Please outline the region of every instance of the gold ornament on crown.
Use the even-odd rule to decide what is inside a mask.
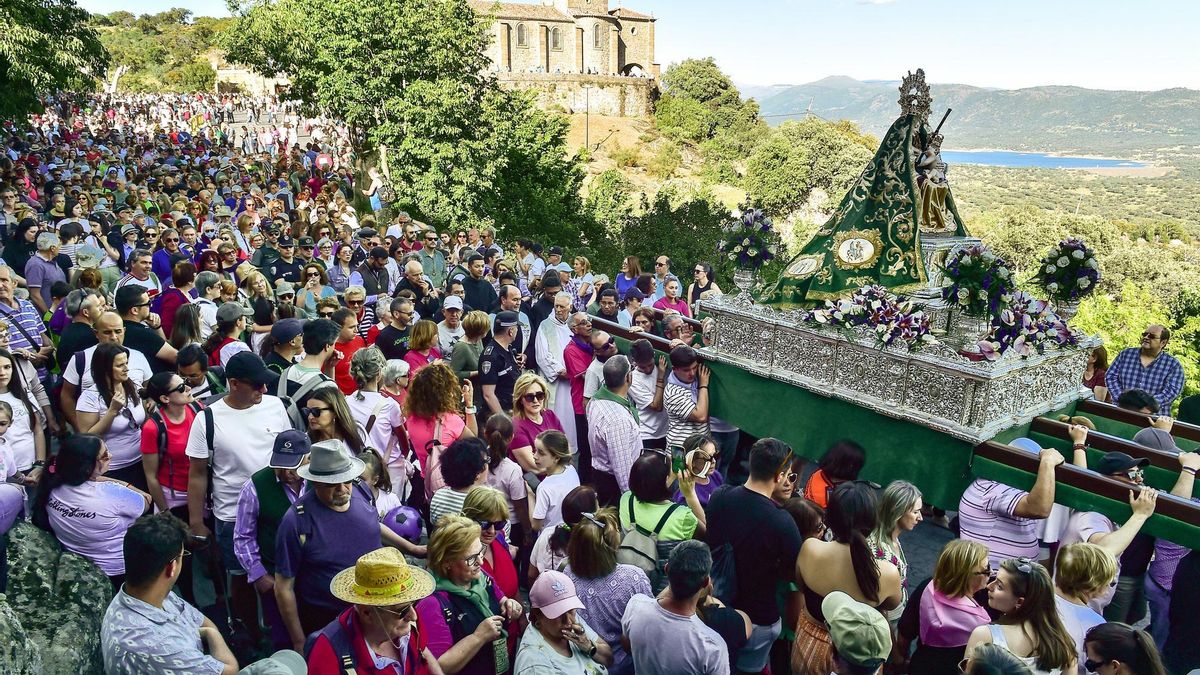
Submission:
[[[924,70],[919,68],[914,75],[910,70],[903,80],[899,89],[900,93],[899,104],[903,113],[917,116],[923,121],[928,119],[932,100],[930,89],[925,80]]]

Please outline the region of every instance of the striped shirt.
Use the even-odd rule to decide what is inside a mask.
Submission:
[[[709,432],[709,425],[707,420],[699,422],[688,419],[696,407],[698,396],[698,388],[695,382],[688,384],[680,382],[673,373],[668,378],[664,391],[663,405],[668,417],[667,448],[680,447],[691,434]]]
[[[47,330],[40,314],[31,302],[14,298],[15,307],[10,306],[0,303],[0,314],[8,324],[9,346],[10,352],[19,349],[28,349],[36,352],[44,345],[43,335]],[[33,338],[34,342],[25,337],[26,333]]]
[[[989,547],[989,563],[995,570],[1003,560],[1023,556],[1036,559],[1039,552],[1037,530],[1038,520],[1015,516],[1017,506],[1027,492],[990,480],[977,478],[967,488],[960,501],[959,517],[961,538],[981,543]]]

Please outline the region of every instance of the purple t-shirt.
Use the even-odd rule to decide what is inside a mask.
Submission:
[[[294,590],[296,598],[311,606],[326,609],[343,609],[347,604],[330,594],[330,582],[337,573],[354,566],[359,557],[382,546],[379,518],[367,489],[360,483],[355,483],[352,492],[350,507],[346,512],[335,512],[317,499],[315,490],[304,494],[286,513],[280,523],[276,541],[276,573],[286,578],[295,578]],[[302,504],[306,512],[302,528],[296,508]],[[299,535],[306,534],[305,544],[301,545]]]
[[[695,486],[696,497],[702,506],[706,506],[711,496],[717,489],[723,485],[723,478],[719,472],[714,470],[709,475],[709,484],[703,484],[697,483]],[[677,487],[672,498],[673,501],[682,504],[686,504],[686,501],[679,489]]]
[[[123,554],[123,538],[126,531],[146,509],[146,502],[142,496],[120,483],[109,481],[87,481],[78,486],[62,485],[54,489],[47,502],[47,513],[50,526],[65,549],[91,561],[109,577],[125,573]]]
[[[509,448],[533,447],[535,438],[542,432],[548,430],[554,430],[563,431],[563,426],[553,411],[548,409],[542,409],[542,424],[536,424],[528,419],[514,418],[514,437]]]

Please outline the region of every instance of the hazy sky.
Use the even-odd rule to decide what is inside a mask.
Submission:
[[[846,75],[860,79],[898,79],[908,70],[923,66],[930,81],[1007,88],[1063,83],[1094,88],[1152,90],[1179,86],[1200,89],[1200,44],[1195,29],[1200,23],[1200,2],[1189,0],[865,0],[624,0],[625,6],[657,16],[657,56],[663,67],[685,58],[711,56],[740,84],[800,84],[831,75]],[[183,5],[198,15],[228,15],[224,0],[103,0],[79,0],[90,11],[108,12],[133,7],[141,14]],[[621,0],[609,0],[614,8]]]

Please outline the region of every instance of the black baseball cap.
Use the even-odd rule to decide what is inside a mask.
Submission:
[[[1136,459],[1126,453],[1117,451],[1113,451],[1104,454],[1096,465],[1095,470],[1099,473],[1106,475],[1120,474],[1136,467],[1143,468],[1149,464],[1149,458]]]
[[[225,367],[225,374],[227,379],[235,379],[249,382],[259,385],[274,385],[278,379],[278,374],[268,369],[260,356],[248,351],[241,351],[230,358]]]
[[[549,255],[556,255],[561,256],[563,255],[563,251],[562,247],[558,246],[551,246],[546,253]]]
[[[370,257],[378,259],[385,259],[389,258],[388,250],[381,246],[377,246],[372,248],[369,253]]]
[[[501,311],[496,316],[496,327],[506,328],[516,326],[520,324],[519,316],[516,312],[508,311]]]
[[[295,247],[295,242],[290,236],[284,235],[278,240],[277,245],[280,248],[291,248]]]
[[[296,469],[302,464],[305,457],[309,454],[311,447],[311,442],[307,434],[293,429],[287,429],[276,436],[271,457],[268,466],[274,469]]]

